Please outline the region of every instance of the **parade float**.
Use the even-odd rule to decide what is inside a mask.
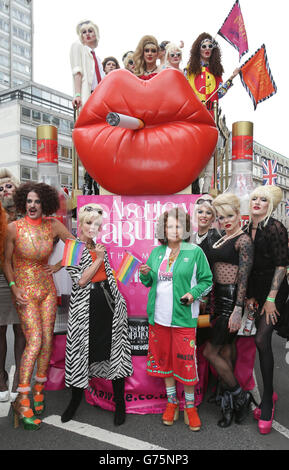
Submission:
[[[126,380],[125,389],[126,413],[162,413],[167,405],[166,392],[162,379],[153,379],[146,374],[146,358],[148,347],[148,325],[146,312],[147,290],[139,280],[138,269],[129,272],[129,264],[125,264],[128,255],[142,263],[146,261],[151,250],[158,243],[154,235],[157,218],[166,210],[180,206],[192,216],[198,194],[192,194],[191,186],[212,158],[213,168],[210,192],[215,196],[219,193],[218,168],[225,169],[225,180],[228,186],[228,151],[220,157],[217,147],[219,110],[216,87],[212,89],[209,98],[211,105],[210,112],[197,96],[185,76],[177,70],[165,69],[149,80],[142,80],[126,70],[115,70],[102,79],[81,110],[76,120],[73,133],[74,150],[73,157],[73,189],[71,199],[72,210],[78,209],[87,203],[96,202],[104,209],[101,242],[106,245],[111,264],[116,274],[119,288],[127,303],[134,374]],[[232,174],[230,186],[225,188],[222,181],[222,190],[233,192],[241,198],[241,212],[245,223],[248,216],[248,194],[252,189],[253,123],[239,122],[233,124],[232,143]],[[255,105],[277,92],[271,76],[264,45],[240,69],[241,80],[251,97]],[[55,345],[52,357],[47,389],[54,390],[64,387],[65,331],[59,331],[55,338]],[[254,387],[253,370],[255,351],[253,336],[240,338],[237,344],[239,363],[250,363],[250,373],[239,371],[238,379],[243,388],[250,390]],[[113,394],[110,381],[93,378],[86,392],[87,402],[109,410],[114,410]],[[79,159],[87,172],[100,186],[99,195],[83,196],[79,186]],[[198,353],[199,382],[195,390],[196,407],[200,404],[207,386],[208,374],[208,365],[199,348]],[[236,3],[219,32],[229,42],[235,38],[230,38],[227,22],[235,14]],[[239,43],[240,57],[247,52],[242,34]],[[256,84],[261,78],[263,84],[262,91]],[[259,69],[254,68],[257,60]]]

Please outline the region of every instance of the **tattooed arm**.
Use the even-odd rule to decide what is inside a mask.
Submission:
[[[279,290],[285,275],[286,275],[286,267],[288,263],[288,234],[286,228],[279,221],[276,220],[268,227],[268,238],[272,254],[275,264],[275,269],[271,284],[270,291],[267,296],[267,298],[274,299],[273,301],[266,300],[261,311],[261,315],[265,313],[266,317],[266,323],[269,325],[271,321],[273,325],[277,322],[277,317],[279,313],[276,308],[275,299]]]
[[[275,301],[276,296],[286,273],[286,267],[278,266],[275,270],[271,285],[271,288],[267,298],[273,299],[275,300],[266,300],[261,311],[262,316],[265,312],[266,318],[266,322],[269,326],[271,320],[273,326],[277,321],[277,316],[279,313],[276,308]]]

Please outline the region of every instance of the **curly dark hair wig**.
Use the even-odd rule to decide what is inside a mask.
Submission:
[[[191,49],[190,53],[190,57],[187,70],[189,74],[193,74],[197,75],[201,73],[201,60],[200,47],[203,40],[208,39],[213,42],[214,41],[213,37],[209,34],[204,32],[200,34],[194,42]],[[209,61],[209,68],[210,72],[215,76],[221,77],[224,71],[221,61],[221,52],[219,47],[214,47]]]
[[[4,248],[6,235],[7,225],[7,214],[0,201],[0,266],[3,265],[4,257]]]
[[[165,211],[159,218],[157,223],[155,236],[161,244],[166,245],[168,242],[166,235],[167,222],[169,216],[174,217],[182,225],[183,231],[183,241],[189,242],[191,238],[191,219],[189,214],[185,212],[182,208],[176,207],[168,211]]]
[[[36,183],[31,182],[20,185],[16,190],[14,196],[14,200],[17,212],[18,212],[24,215],[26,212],[26,202],[29,192],[35,192],[38,196],[40,200],[42,209],[42,213],[46,216],[50,216],[57,212],[60,206],[59,197],[56,189],[51,186],[44,183]]]

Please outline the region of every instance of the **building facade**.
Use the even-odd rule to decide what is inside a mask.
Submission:
[[[9,168],[11,172],[23,182],[37,181],[37,125],[53,125],[58,128],[58,154],[60,181],[61,186],[72,190],[72,131],[74,124],[74,119],[70,96],[30,81],[22,85],[0,92],[0,167]],[[83,168],[80,164],[79,173],[79,184],[83,184]]]
[[[277,184],[282,190],[283,194],[283,198],[274,214],[274,216],[284,224],[289,231],[289,218],[286,212],[286,205],[289,198],[289,158],[280,154],[273,150],[268,148],[254,140],[253,143],[253,181],[256,186],[263,185],[263,169],[262,162],[268,160],[277,161]],[[219,116],[219,125],[220,135],[218,143],[218,165],[220,169],[220,175],[219,190],[224,191],[229,185],[231,176],[232,164],[231,158],[232,156],[232,138],[230,130],[227,128],[225,116]]]
[[[15,87],[33,79],[33,11],[32,2],[28,0],[0,0],[0,90]]]

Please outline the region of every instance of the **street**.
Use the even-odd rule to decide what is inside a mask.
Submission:
[[[113,421],[113,413],[90,405],[83,400],[75,416],[74,420],[67,423],[61,423],[60,416],[66,407],[70,397],[70,390],[50,391],[46,393],[47,405],[43,418],[43,424],[38,432],[25,431],[22,427],[13,430],[13,424],[12,414],[9,403],[0,403],[0,433],[1,437],[0,450],[64,450],[68,451],[95,450],[106,456],[102,464],[114,464],[113,457],[109,457],[117,454],[109,451],[135,451],[134,455],[138,455],[136,451],[144,451],[147,456],[160,453],[169,450],[183,456],[183,460],[177,463],[186,464],[186,455],[191,455],[191,451],[200,450],[289,450],[289,415],[288,411],[289,369],[289,344],[283,339],[273,334],[273,345],[275,353],[275,390],[279,397],[276,408],[275,419],[272,432],[268,435],[263,436],[258,433],[257,424],[251,413],[244,424],[238,425],[234,423],[227,429],[221,429],[216,425],[220,415],[220,410],[216,405],[207,403],[207,398],[212,391],[208,391],[205,399],[199,408],[199,413],[202,423],[200,432],[191,432],[183,421],[183,413],[180,413],[180,418],[173,426],[165,427],[161,421],[161,415],[138,415],[128,414],[124,425],[115,428]],[[12,372],[12,347],[10,346],[8,353],[6,369]],[[257,353],[255,371],[258,384],[261,392],[261,383]],[[8,333],[9,344],[12,344],[12,335],[9,326]],[[129,461],[121,461],[122,465],[129,466]],[[145,463],[153,464],[153,458]],[[166,461],[154,463],[164,464]]]

